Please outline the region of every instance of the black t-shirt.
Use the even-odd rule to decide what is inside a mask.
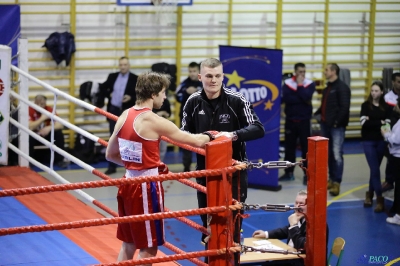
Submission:
[[[221,97],[220,95],[219,97],[218,97],[214,99],[208,99],[208,101],[213,108],[214,111],[217,107],[220,101]]]

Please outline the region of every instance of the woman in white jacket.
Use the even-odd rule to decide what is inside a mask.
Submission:
[[[396,214],[392,217],[388,217],[387,220],[388,223],[400,225],[400,118],[393,126],[392,130],[384,128],[381,130],[385,140],[389,143],[389,150],[394,163],[393,164],[396,168],[394,172],[395,174],[394,179],[395,183],[394,200],[392,209]],[[399,97],[396,105],[393,110],[395,116],[400,117],[400,97]]]

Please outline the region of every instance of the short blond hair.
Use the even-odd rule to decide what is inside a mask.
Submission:
[[[200,69],[204,68],[205,67],[211,68],[215,68],[223,64],[222,63],[220,60],[219,60],[215,58],[208,58],[201,62]]]

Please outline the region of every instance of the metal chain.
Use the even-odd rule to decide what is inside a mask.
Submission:
[[[300,212],[302,212],[302,208],[300,207],[292,207],[288,205],[270,204],[253,204],[239,203],[244,207],[242,208],[244,211],[253,210],[258,210],[260,209],[266,211],[286,212],[292,210],[297,210]]]
[[[288,255],[289,254],[296,255],[300,255],[303,254],[299,251],[280,250],[268,249],[260,248],[260,249],[249,246],[243,245],[241,245],[241,253],[253,252],[270,253],[275,253]]]

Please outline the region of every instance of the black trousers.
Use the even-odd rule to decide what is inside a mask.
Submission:
[[[29,138],[29,152],[31,157],[38,161],[42,163],[47,164],[50,162],[50,154],[49,150],[45,149],[47,150],[34,149],[34,146],[44,145],[43,144],[31,136]],[[54,144],[59,148],[63,150],[64,150],[64,136],[62,132],[62,130],[55,130],[54,133]],[[54,152],[54,162],[56,163],[61,161],[65,158],[63,156],[56,152]],[[48,134],[48,135],[44,137],[46,140],[51,141],[51,133]]]
[[[107,111],[114,115],[116,115],[118,118],[122,113],[122,109],[116,106],[110,105],[109,106]],[[110,136],[113,134],[116,123],[116,121],[109,119],[107,119],[109,123],[109,128]],[[109,162],[108,164],[108,168],[110,169],[114,169],[114,171],[117,167],[117,164],[113,163],[114,162]]]
[[[232,198],[244,203],[247,197],[248,179],[247,173],[244,169],[244,171],[240,171],[240,176],[236,173],[235,172],[232,181]],[[240,243],[240,233],[242,222],[242,218],[239,217],[236,221],[235,225],[234,234],[234,240],[236,243]],[[197,190],[198,207],[203,208],[207,207],[207,195]],[[200,215],[202,222],[204,227],[207,228],[207,215]],[[206,178],[196,178],[197,183],[206,186]],[[235,265],[238,260],[239,253],[234,253]],[[240,177],[240,199],[238,193],[238,179]],[[207,235],[202,234],[201,240],[204,241]],[[235,218],[238,212],[236,210],[233,214],[233,219]],[[206,257],[204,262],[208,262],[208,257]],[[239,212],[243,215],[243,210]],[[208,248],[206,243],[206,249]]]
[[[184,149],[182,149],[182,160],[184,168],[184,172],[186,172],[190,171],[190,167],[192,163],[192,155],[193,155],[191,151]]]
[[[307,138],[310,137],[311,133],[310,121],[309,119],[305,120],[292,120],[286,119],[285,124],[285,144],[284,142],[285,149],[285,156],[284,161],[296,162],[296,154],[297,140],[299,140],[301,148],[302,154],[302,158],[305,159],[308,151],[308,142]],[[284,169],[286,173],[293,173],[294,167]]]
[[[385,182],[393,184],[395,182],[395,178],[396,170],[395,171],[396,166],[394,162],[393,156],[389,154],[387,156],[387,162],[385,170]],[[389,153],[388,148],[385,149],[387,149],[387,153]]]

